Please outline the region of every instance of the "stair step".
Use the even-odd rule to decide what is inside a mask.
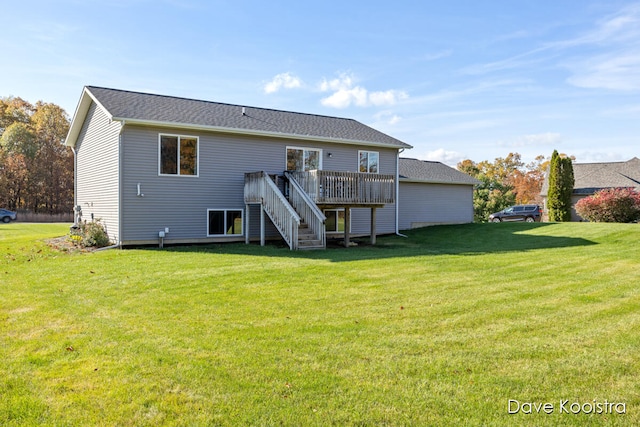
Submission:
[[[323,245],[321,240],[316,239],[314,240],[299,240],[298,245],[298,249],[302,250],[305,249],[324,249]]]
[[[303,241],[318,240],[317,236],[313,233],[308,233],[310,234],[299,234],[298,237],[298,241]]]

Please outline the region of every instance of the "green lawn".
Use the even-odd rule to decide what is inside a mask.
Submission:
[[[14,223],[0,227],[0,425],[125,425],[388,426],[475,425],[640,425],[640,226],[636,224],[480,224],[434,227],[378,239],[379,245],[296,253],[281,247],[238,244],[71,253],[52,251],[43,240],[66,233],[68,226]],[[592,404],[624,403],[626,413],[562,414],[561,402]],[[508,414],[509,400],[554,405],[553,414]]]

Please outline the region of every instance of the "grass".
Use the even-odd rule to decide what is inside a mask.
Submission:
[[[75,253],[53,251],[43,240],[69,231],[66,225],[12,223],[0,227],[0,425],[180,425],[305,425],[489,425],[640,425],[640,312],[638,243],[640,227],[629,224],[476,224],[425,228],[407,233],[409,237],[381,237],[378,245],[295,253],[281,247],[238,244]],[[626,414],[560,414],[560,401],[568,399],[568,403],[624,402]],[[553,414],[508,414],[508,400],[554,404]]]

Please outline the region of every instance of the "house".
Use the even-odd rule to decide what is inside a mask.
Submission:
[[[228,242],[283,238],[291,249],[325,247],[327,236],[342,237],[346,246],[351,236],[370,236],[374,244],[376,235],[398,233],[400,224],[398,204],[399,153],[412,146],[354,120],[88,86],[83,91],[65,142],[75,153],[75,201],[77,220],[101,219],[113,243],[121,246],[144,244]],[[407,178],[407,184],[418,182]]]
[[[572,194],[572,221],[581,221],[582,219],[575,211],[574,206],[581,199],[591,195],[603,189],[614,188],[632,188],[640,192],[640,159],[635,157],[627,161],[623,162],[579,163],[573,163],[574,183],[574,188]],[[549,185],[547,173],[541,191],[545,211],[547,211],[547,197]]]
[[[481,183],[477,179],[439,162],[405,158],[400,158],[399,165],[399,193],[398,197],[399,213],[399,229],[407,229],[440,224],[455,224],[474,222],[473,195],[474,186]]]

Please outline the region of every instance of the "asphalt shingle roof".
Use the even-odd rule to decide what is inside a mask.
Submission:
[[[478,184],[481,182],[466,174],[439,162],[422,160],[407,158],[399,158],[399,176],[400,180],[405,180],[435,183],[466,184],[473,185]]]
[[[135,120],[147,122],[172,123],[178,125],[186,125],[269,133],[287,136],[301,136],[335,140],[380,144],[394,146],[400,148],[408,148],[412,146],[352,119],[333,117],[276,110],[190,99],[90,86],[85,87],[114,119]]]
[[[573,163],[574,181],[574,194],[592,194],[599,190],[606,188],[632,187],[640,192],[640,159],[635,157],[625,162],[585,163]],[[546,176],[541,192],[542,195],[547,195],[548,189],[548,180]]]

